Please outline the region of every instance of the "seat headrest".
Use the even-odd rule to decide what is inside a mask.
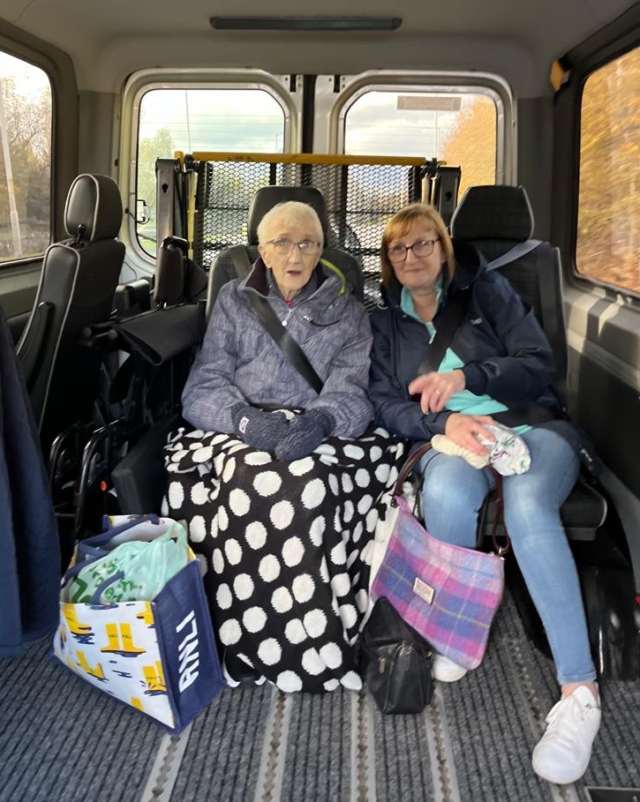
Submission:
[[[110,177],[102,175],[81,174],[75,178],[70,188],[65,205],[64,220],[65,228],[69,236],[77,237],[79,225],[85,227],[79,239],[85,241],[93,241],[105,239],[114,239],[118,234],[121,226],[123,211],[120,193],[117,185]]]
[[[534,225],[533,213],[525,189],[520,186],[516,187],[504,185],[489,185],[487,186],[475,186],[468,188],[458,205],[451,220],[451,232],[454,239],[461,240],[497,239],[525,241],[532,237]]]
[[[258,245],[257,227],[265,213],[277,204],[290,201],[296,201],[309,204],[318,213],[326,245],[329,238],[329,229],[326,205],[324,197],[320,191],[314,187],[286,186],[267,186],[259,189],[254,196],[249,210],[248,229],[248,245]]]

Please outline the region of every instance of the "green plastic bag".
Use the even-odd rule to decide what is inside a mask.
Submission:
[[[156,597],[170,579],[186,566],[193,556],[188,544],[186,531],[182,525],[174,523],[167,531],[149,542],[133,540],[116,546],[112,551],[81,568],[76,576],[65,589],[66,601],[73,603],[116,603],[128,601],[150,601]]]

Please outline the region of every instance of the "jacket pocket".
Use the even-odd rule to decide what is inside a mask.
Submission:
[[[341,320],[341,318],[336,318],[330,321],[324,322],[313,320],[309,315],[303,315],[302,320],[310,327],[315,327],[325,329],[329,327],[337,325]]]

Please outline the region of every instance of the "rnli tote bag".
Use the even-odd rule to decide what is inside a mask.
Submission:
[[[393,504],[397,506],[398,512],[386,552],[371,589],[374,599],[387,598],[404,620],[433,646],[435,650],[467,669],[474,669],[481,663],[486,649],[491,625],[502,598],[504,586],[504,562],[501,556],[448,544],[431,536],[411,512],[409,505],[401,493],[402,484],[416,463],[429,448],[428,444],[412,453],[401,470],[394,492]]]
[[[134,541],[136,534],[148,541],[164,534],[174,522],[148,516],[131,520],[102,535],[82,541],[77,550],[80,563],[72,566],[63,579],[59,626],[54,637],[53,654],[70,670],[91,684],[158,721],[173,734],[177,734],[205,709],[225,684],[218,656],[198,562],[192,554],[187,564],[171,577],[151,600],[108,601],[105,596],[114,579],[120,580],[120,587],[127,588],[127,583],[118,572],[93,590],[91,600],[77,603],[68,600],[70,583],[79,575],[78,567],[106,555],[114,556],[115,551],[108,548],[115,541]]]

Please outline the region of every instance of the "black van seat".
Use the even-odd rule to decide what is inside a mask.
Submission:
[[[517,292],[534,310],[551,344],[556,362],[556,385],[561,395],[566,394],[567,348],[562,291],[562,279],[559,251],[549,243],[531,239],[534,226],[533,213],[524,187],[502,186],[476,186],[468,189],[459,204],[452,218],[451,227],[453,239],[471,242],[484,256],[492,267],[507,277]],[[576,540],[593,540],[598,527],[604,522],[607,507],[605,498],[581,477],[561,509],[561,516],[569,538]],[[490,533],[495,513],[494,504],[491,500],[483,514],[482,536]]]
[[[596,489],[580,478],[561,509],[561,519],[568,536],[572,541],[590,541],[594,539],[597,528],[603,524],[607,510],[606,501]],[[482,513],[481,533],[483,537],[491,534],[495,518],[496,505],[491,502],[486,505]],[[501,521],[496,530],[496,534],[500,535],[505,532]]]
[[[311,205],[319,216],[323,231],[325,243],[322,257],[340,269],[351,286],[356,297],[362,301],[364,293],[364,281],[360,266],[355,256],[326,244],[332,240],[325,200],[320,190],[314,187],[286,186],[268,186],[261,188],[256,192],[249,211],[247,245],[238,245],[222,250],[211,267],[207,300],[207,319],[214,305],[221,287],[228,281],[239,277],[244,278],[248,269],[258,257],[258,239],[257,230],[259,222],[267,211],[277,204],[288,201],[298,201]]]
[[[109,176],[82,174],[73,181],[68,194],[64,214],[65,228],[71,239],[52,244],[45,253],[40,282],[33,310],[17,347],[17,352],[23,369],[31,403],[46,454],[53,438],[72,423],[89,420],[98,388],[101,354],[81,344],[81,334],[86,327],[109,320],[125,252],[125,246],[116,240],[121,225],[123,210],[118,186]]]

